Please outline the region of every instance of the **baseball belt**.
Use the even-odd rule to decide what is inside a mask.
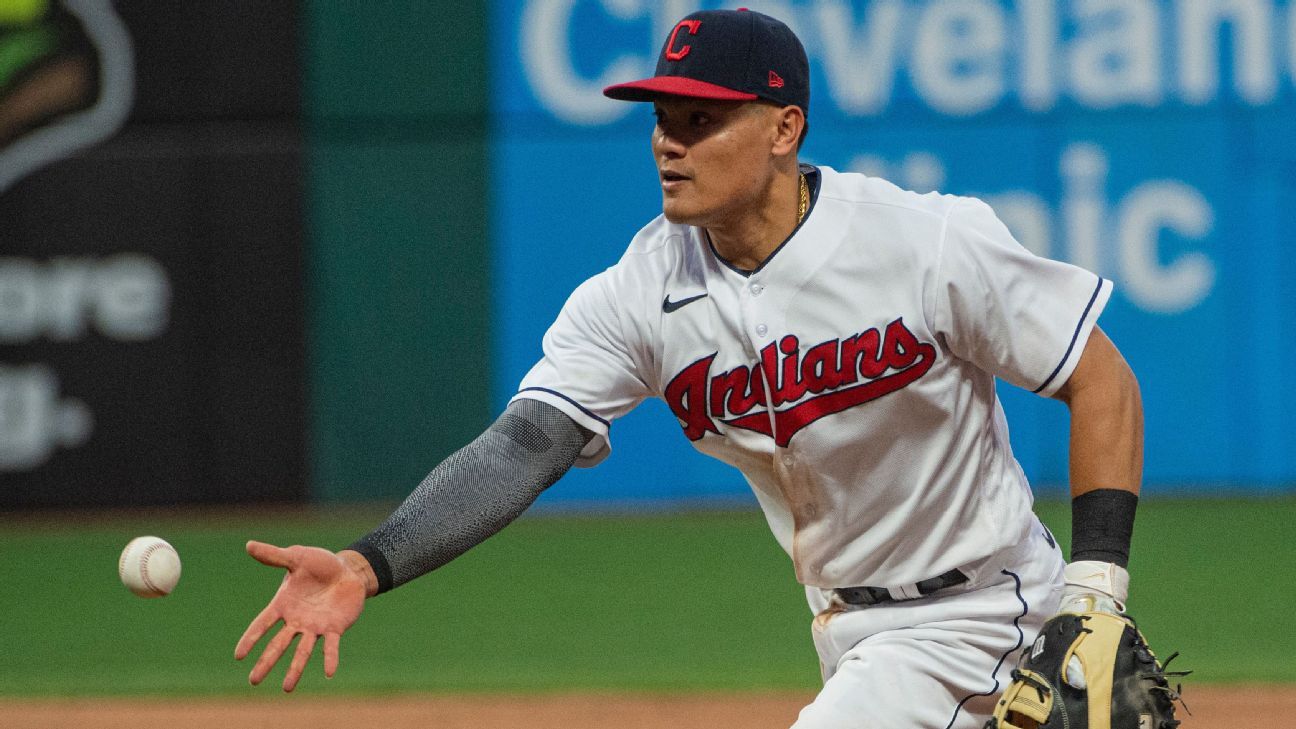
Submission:
[[[889,588],[866,586],[837,588],[833,591],[844,603],[852,605],[873,605],[900,600],[915,599],[968,581],[968,576],[956,568],[941,575],[921,581],[917,583],[896,588]]]

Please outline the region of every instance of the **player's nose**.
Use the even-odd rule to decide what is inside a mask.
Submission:
[[[668,160],[683,157],[688,147],[679,139],[671,134],[660,125],[655,129],[652,139],[652,145],[654,156],[659,160],[664,159]]]

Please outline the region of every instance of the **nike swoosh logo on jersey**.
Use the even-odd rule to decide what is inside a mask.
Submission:
[[[672,302],[668,293],[662,302],[662,310],[666,313],[671,313],[679,309],[688,304],[701,299],[707,297],[708,293],[704,293],[692,297]]]

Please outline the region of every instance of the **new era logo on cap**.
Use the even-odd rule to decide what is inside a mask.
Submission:
[[[654,77],[606,87],[603,94],[614,99],[633,101],[650,101],[663,95],[722,100],[748,101],[763,99],[783,105],[799,105],[808,115],[809,95],[809,66],[804,47],[787,25],[767,15],[742,9],[696,12],[679,21],[672,29],[662,48]]]

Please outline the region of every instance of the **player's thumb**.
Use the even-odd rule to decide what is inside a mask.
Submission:
[[[288,550],[266,543],[253,540],[249,540],[246,545],[246,550],[248,554],[258,561],[268,566],[291,568],[292,562]]]

